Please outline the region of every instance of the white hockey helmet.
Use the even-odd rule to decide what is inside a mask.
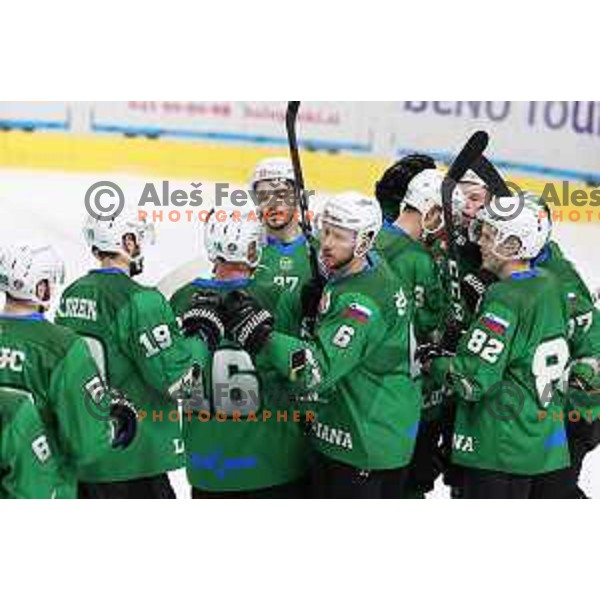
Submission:
[[[262,160],[256,166],[251,179],[250,184],[251,190],[256,191],[257,184],[262,181],[278,181],[295,183],[295,177],[293,167],[291,162],[288,158],[282,157],[275,157]]]
[[[487,188],[487,184],[474,170],[468,169],[465,173],[460,179],[458,183],[463,184],[468,184],[481,186]]]
[[[356,240],[354,253],[355,257],[362,257],[370,250],[382,226],[383,217],[379,201],[357,192],[346,192],[331,198],[327,199],[319,216],[317,226],[320,231],[324,222],[331,225],[352,231],[356,233]]]
[[[437,207],[442,211],[438,226],[432,230],[428,229],[423,222],[424,234],[434,234],[440,231],[444,225],[442,195],[442,184],[444,180],[444,175],[439,171],[435,169],[426,169],[414,177],[409,183],[403,204],[416,210],[422,215],[422,220],[429,214],[431,210]],[[452,193],[452,202],[453,210],[461,210],[465,202],[464,195],[457,185]]]
[[[25,301],[34,302],[47,308],[51,302],[57,286],[64,284],[65,274],[65,266],[62,260],[50,245],[25,245],[13,246],[0,249],[0,289],[15,299]],[[45,296],[39,296],[39,284],[45,281],[48,285]]]
[[[507,204],[514,204],[515,198],[492,197],[489,203],[477,213],[477,218],[471,223],[470,236],[472,241],[479,242],[482,224],[487,224],[494,228],[496,234],[493,252],[500,257],[521,260],[532,260],[539,254],[550,239],[552,228],[548,213],[541,204],[538,196],[527,192],[519,201],[519,209],[509,215],[505,214]],[[512,256],[507,256],[499,251],[500,246],[512,238],[519,240],[520,248]]]
[[[130,260],[130,269],[132,276],[141,273],[143,269],[143,252],[145,243],[154,244],[155,240],[155,232],[153,224],[147,222],[145,218],[140,219],[138,214],[132,210],[126,210],[108,220],[99,220],[90,215],[86,220],[83,231],[86,242],[90,248],[103,252],[119,254]],[[126,250],[125,238],[128,234],[134,236],[136,245],[136,252],[132,254]]]
[[[243,213],[239,211],[227,212],[222,210],[211,212],[205,226],[204,244],[210,261],[214,263],[219,258],[226,262],[239,262],[254,268],[259,264],[263,248],[266,242],[266,237],[263,224],[253,212]]]

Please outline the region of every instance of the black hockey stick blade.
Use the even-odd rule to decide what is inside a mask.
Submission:
[[[471,168],[486,184],[491,193],[496,196],[500,196],[504,197],[513,195],[506,182],[502,177],[494,165],[482,154],[474,163]]]
[[[453,180],[457,183],[464,175],[476,162],[484,154],[489,142],[489,135],[484,131],[477,131],[468,140],[451,165],[445,177]]]
[[[304,192],[304,181],[302,169],[300,161],[298,146],[296,128],[297,119],[300,106],[300,101],[289,101],[287,106],[286,115],[286,128],[288,139],[289,148],[297,186],[300,192]]]
[[[484,153],[489,142],[489,135],[485,132],[479,131],[472,135],[452,163],[442,183],[442,206],[446,233],[448,244],[448,267],[450,275],[450,286],[452,313],[452,322],[447,324],[448,330],[454,328],[458,331],[461,327],[465,319],[461,301],[460,278],[458,255],[458,241],[454,225],[453,202],[453,194],[458,182],[472,166]]]
[[[478,131],[468,139],[465,145],[453,161],[446,175],[442,184],[442,206],[450,253],[453,254],[455,249],[454,247],[455,237],[452,200],[452,195],[457,183],[464,175],[482,156],[486,149],[489,142],[489,135],[483,131]]]

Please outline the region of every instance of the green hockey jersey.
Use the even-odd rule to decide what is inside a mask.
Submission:
[[[414,306],[414,329],[416,338],[419,343],[430,341],[442,324],[447,308],[447,301],[442,284],[441,275],[437,266],[429,252],[423,244],[414,240],[403,230],[393,223],[385,222],[376,242],[376,248],[382,255],[394,273],[405,282],[412,295]]]
[[[32,399],[32,395],[24,390],[0,388],[0,499],[14,499],[18,498],[29,499],[36,498],[41,499],[54,497],[60,484],[56,461],[50,447],[42,421]]]
[[[447,322],[449,318],[457,317],[464,327],[468,327],[475,315],[463,298],[461,289],[464,281],[473,276],[477,277],[481,268],[481,256],[478,246],[470,242],[457,246],[456,259],[451,259],[448,253],[446,241],[442,236],[432,236],[427,241],[426,246],[437,268],[445,298],[445,314],[441,322]]]
[[[560,284],[551,274],[540,269],[530,269],[491,285],[484,297],[480,309],[467,333],[461,338],[455,359],[435,359],[433,373],[444,377],[457,399],[457,410],[453,440],[453,462],[463,466],[524,475],[534,475],[561,469],[570,464],[564,423],[552,418],[552,411],[560,404],[556,392],[569,362],[569,349],[566,338],[568,315]]]
[[[299,393],[316,392],[319,396],[315,423],[311,425],[310,433],[316,450],[336,460],[364,469],[390,469],[405,466],[410,461],[418,428],[421,400],[418,387],[411,376],[410,345],[410,314],[409,293],[383,260],[373,253],[362,273],[330,280],[324,289],[314,338],[307,341],[277,331],[257,356],[258,364],[269,363],[292,382]]]
[[[448,310],[447,296],[444,289],[440,271],[428,250],[422,243],[414,240],[402,229],[393,223],[385,222],[376,242],[376,249],[384,258],[396,276],[405,281],[407,290],[411,290],[411,304],[413,308],[411,335],[411,357],[418,344],[438,339]],[[440,393],[431,386],[429,380],[420,378],[420,367],[413,363],[413,375],[422,389],[423,404],[422,419],[428,421],[438,417],[441,409]]]
[[[262,287],[272,286],[274,292],[286,291],[299,294],[303,286],[311,277],[311,270],[308,255],[307,242],[304,235],[299,235],[295,240],[285,243],[273,237],[269,237],[262,253],[260,264],[254,277],[258,285]]]
[[[95,363],[84,340],[68,329],[47,322],[40,313],[21,317],[0,314],[0,389],[13,393],[17,392],[34,401],[46,429],[51,449],[54,453],[58,464],[62,482],[58,495],[62,497],[76,497],[76,480],[97,460],[120,452],[111,448],[112,430],[108,418],[98,418],[96,408],[99,398],[103,399],[104,387]]]
[[[184,453],[180,423],[176,413],[177,406],[172,397],[195,364],[202,366],[208,359],[208,353],[203,343],[196,339],[186,339],[181,335],[169,302],[155,289],[140,285],[119,269],[98,269],[92,271],[69,286],[62,295],[56,322],[69,327],[84,337],[91,350],[108,385],[125,393],[140,413],[137,435],[129,447],[117,454],[107,456],[86,468],[80,478],[86,482],[111,482],[152,476],[182,467]]]
[[[535,260],[534,263],[553,273],[560,283],[569,309],[569,317],[568,338],[572,360],[589,359],[600,360],[600,312],[595,308],[593,296],[574,266],[564,255],[556,242],[550,242]],[[576,409],[582,419],[594,420],[600,417],[600,378],[591,368],[590,380],[586,381],[588,390],[577,391],[571,388],[567,390],[564,407],[565,412]]]
[[[297,410],[288,400],[290,392],[288,383],[270,367],[258,369],[251,356],[238,345],[225,339],[212,355],[210,368],[205,369],[205,389],[203,406],[192,412],[184,412],[183,426],[188,480],[196,488],[215,492],[250,491],[285,484],[303,476],[307,470],[309,447],[303,425],[310,417]],[[176,314],[181,315],[189,308],[193,294],[200,290],[212,290],[224,295],[234,290],[246,290],[277,317],[275,304],[278,297],[268,280],[261,286],[256,280],[242,279],[223,281],[197,279],[174,294],[171,303]]]

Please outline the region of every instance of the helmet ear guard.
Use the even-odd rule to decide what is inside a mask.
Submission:
[[[480,243],[484,223],[490,226],[496,231],[494,246],[491,251],[501,259],[510,260],[532,260],[539,254],[550,239],[552,229],[552,225],[547,211],[540,208],[539,199],[531,194],[525,194],[515,214],[502,215],[507,201],[514,202],[515,198],[493,197],[488,204],[478,212],[469,229],[469,238],[476,243]],[[513,252],[510,248],[514,243],[519,245]],[[508,254],[501,251],[503,247],[509,250]]]
[[[372,230],[367,232],[362,232],[357,234],[356,243],[354,251],[354,256],[358,258],[364,257],[369,251],[372,247],[375,240],[376,235]]]
[[[354,232],[356,236],[355,240],[354,257],[362,257],[366,255],[373,245],[382,225],[382,212],[378,202],[374,199],[355,192],[347,192],[331,198],[326,201],[322,211],[317,218],[317,229],[321,230],[324,221],[333,226]]]
[[[56,288],[65,282],[65,264],[51,246],[24,245],[7,248],[0,252],[0,291],[3,291],[14,300],[35,303],[47,309],[54,298]]]
[[[154,244],[156,239],[156,231],[153,223],[148,223],[145,218],[141,219],[131,210],[116,216],[109,220],[99,220],[89,215],[83,229],[84,239],[94,254],[111,254],[123,256],[129,261],[130,276],[134,276],[143,272],[144,257],[143,253],[145,244]],[[135,252],[130,252],[126,247],[127,236],[134,236]]]
[[[423,231],[423,237],[434,236],[440,232],[444,226],[444,219],[442,197],[442,187],[444,179],[444,175],[436,169],[425,169],[412,178],[408,186],[405,196],[403,205],[419,212],[421,216],[421,227]],[[462,192],[457,185],[452,192],[452,207],[460,207],[464,206],[465,200]],[[436,208],[439,210],[437,225],[432,228],[427,222],[429,217]]]

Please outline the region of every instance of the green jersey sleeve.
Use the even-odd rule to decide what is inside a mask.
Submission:
[[[479,402],[491,387],[503,380],[509,355],[508,350],[512,342],[517,325],[517,319],[514,313],[502,299],[489,294],[489,299],[484,300],[483,305],[472,325],[461,339],[454,358],[448,359],[443,358],[434,360],[433,371],[434,378],[441,384],[447,384],[459,399],[469,402]]]
[[[140,371],[144,379],[155,389],[165,394],[173,395],[181,386],[183,379],[188,375],[195,365],[202,367],[208,363],[209,355],[207,348],[201,341],[195,338],[185,338],[180,331],[172,308],[162,294],[156,290],[147,289],[134,295],[128,304],[118,314],[119,325],[117,329],[119,337],[119,345],[123,352],[131,358]]]
[[[583,412],[593,411],[593,418],[600,416],[600,314],[594,305],[594,299],[589,289],[573,264],[565,258],[557,243],[551,243],[549,258],[542,264],[557,276],[560,282],[567,301],[569,315],[568,332],[567,336],[571,358],[569,369],[569,382],[567,404]]]
[[[106,391],[104,383],[86,343],[82,338],[78,338],[70,347],[65,355],[56,366],[51,375],[49,393],[57,419],[58,437],[62,446],[61,453],[78,470],[96,461],[106,453],[112,451],[111,443],[113,433],[110,421],[106,412]]]
[[[571,336],[569,340],[572,359],[569,369],[569,377],[568,402],[576,409],[593,412],[592,418],[600,418],[600,311],[592,306],[589,310],[574,317],[570,323],[570,330]]]
[[[447,308],[446,294],[444,292],[441,275],[437,266],[429,254],[424,253],[415,272],[414,300],[415,304],[415,334],[418,341],[426,341],[432,338],[432,334],[441,327]]]
[[[261,353],[276,369],[280,374],[292,382],[299,391],[310,391],[323,392],[335,386],[338,381],[350,373],[365,355],[383,340],[386,330],[380,309],[371,299],[359,294],[343,294],[337,299],[336,304],[318,326],[314,339],[308,342],[277,331]]]
[[[42,422],[35,406],[27,400],[19,401],[10,418],[3,418],[0,427],[0,466],[6,474],[0,482],[0,492],[4,497],[25,499],[36,498],[53,498],[58,484],[58,474],[54,456],[51,451]]]

